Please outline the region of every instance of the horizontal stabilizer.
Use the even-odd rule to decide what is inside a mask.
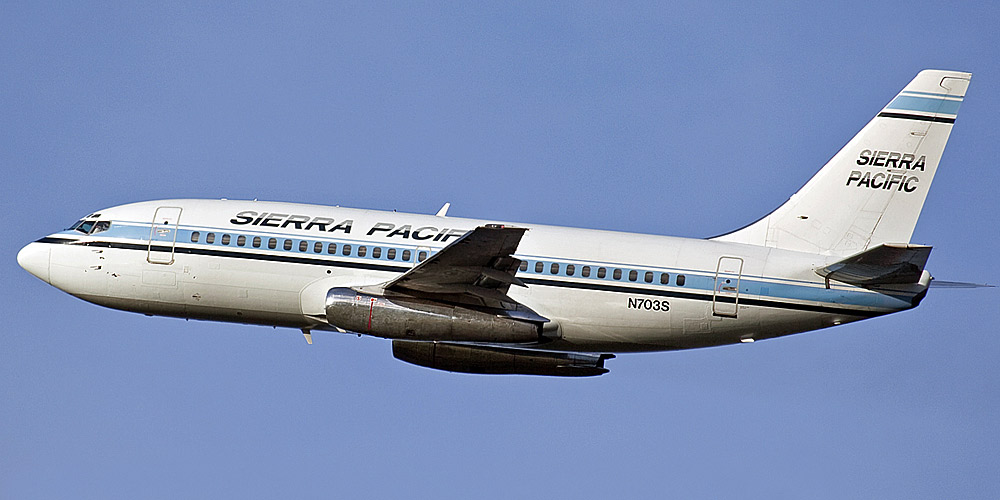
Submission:
[[[928,246],[905,244],[883,244],[854,255],[815,271],[825,278],[860,286],[916,283],[920,280],[923,270],[932,248]]]
[[[995,287],[995,285],[966,282],[944,281],[934,279],[936,280],[931,281],[930,286],[936,288],[951,288],[955,289],[978,288],[990,288]]]

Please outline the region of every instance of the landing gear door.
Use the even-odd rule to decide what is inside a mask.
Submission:
[[[718,316],[736,318],[737,314],[743,259],[735,257],[720,257],[715,278],[713,300],[713,315]]]
[[[163,264],[168,265],[174,263],[174,250],[177,234],[177,229],[182,208],[178,207],[159,207],[156,211],[152,222],[148,248],[147,261],[153,264]]]

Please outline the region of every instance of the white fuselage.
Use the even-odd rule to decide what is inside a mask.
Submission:
[[[389,281],[475,227],[498,222],[301,204],[227,200],[164,200],[123,205],[100,211],[87,219],[111,224],[100,232],[61,231],[25,247],[18,259],[32,273],[68,293],[100,305],[147,314],[307,329],[336,330],[325,320],[325,292],[334,287],[360,287]],[[835,325],[915,307],[922,295],[912,291],[884,293],[824,280],[814,271],[840,258],[737,243],[525,224],[507,224],[528,228],[514,255],[524,262],[517,275],[528,287],[511,286],[509,296],[550,320],[544,335],[553,340],[536,348],[553,350],[619,352],[670,350],[752,341]]]

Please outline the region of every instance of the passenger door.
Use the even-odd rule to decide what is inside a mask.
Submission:
[[[168,265],[174,263],[174,250],[177,234],[177,229],[182,209],[178,207],[159,207],[156,211],[152,222],[148,248],[147,261],[153,264],[163,264]]]
[[[713,315],[736,318],[737,314],[741,276],[744,259],[736,257],[720,257],[715,278],[713,300]]]

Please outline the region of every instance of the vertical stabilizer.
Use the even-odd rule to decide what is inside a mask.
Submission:
[[[744,228],[713,239],[830,255],[851,255],[884,243],[908,243],[913,231],[970,81],[971,73],[924,69],[804,186],[784,204],[764,218]]]

